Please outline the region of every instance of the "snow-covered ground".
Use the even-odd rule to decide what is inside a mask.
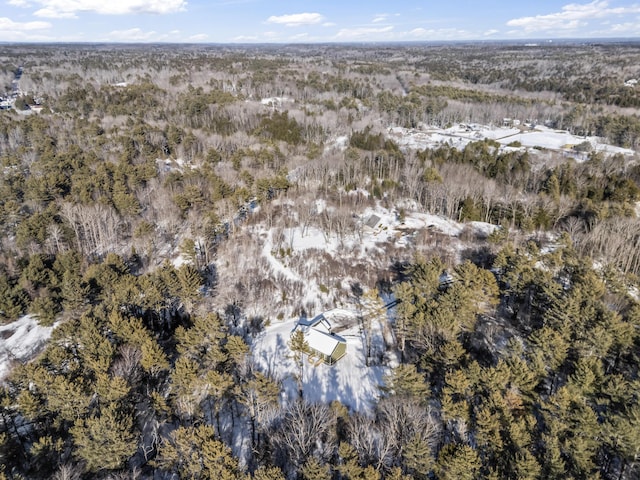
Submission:
[[[0,326],[0,381],[2,381],[10,371],[12,361],[25,361],[35,355],[50,337],[54,327],[43,327],[39,325],[36,319],[30,315],[26,315],[14,322]]]
[[[313,225],[284,228],[276,232],[259,225],[255,228],[252,237],[260,242],[260,250],[271,271],[266,274],[276,279],[304,285],[304,297],[297,299],[304,305],[313,305],[320,309],[326,297],[314,271],[313,259],[320,259],[326,255],[340,263],[355,264],[372,264],[372,270],[376,269],[374,257],[378,257],[388,262],[387,254],[390,249],[405,251],[409,257],[415,242],[416,232],[425,231],[439,232],[452,238],[451,244],[453,254],[461,248],[462,242],[457,239],[464,230],[469,228],[480,237],[486,237],[499,226],[481,222],[459,223],[441,216],[408,210],[401,218],[397,211],[387,209],[378,204],[374,207],[368,207],[357,215],[355,231],[339,234]],[[346,282],[362,282],[363,278],[342,278]],[[301,266],[300,258],[306,259]]]
[[[460,124],[445,129],[433,126],[422,126],[417,129],[408,129],[400,127],[389,128],[388,136],[401,146],[414,149],[437,148],[445,144],[461,149],[471,142],[480,141],[486,138],[497,141],[505,148],[514,142],[519,142],[523,149],[532,148],[540,148],[573,153],[576,160],[581,160],[587,157],[572,150],[573,147],[586,141],[590,143],[594,150],[610,154],[635,155],[635,150],[608,145],[599,138],[594,136],[584,137],[577,136],[565,131],[556,130],[543,126],[517,128],[511,127],[497,127],[472,124]]]
[[[322,313],[320,305],[326,305],[326,296],[313,273],[313,267],[306,274],[293,259],[299,256],[313,253],[313,259],[327,255],[344,262],[372,262],[374,253],[380,251],[380,256],[385,256],[384,248],[390,244],[400,249],[410,248],[414,232],[424,229],[434,230],[452,237],[453,244],[465,228],[472,228],[477,234],[487,235],[499,227],[482,222],[460,223],[439,216],[408,210],[402,218],[395,212],[379,206],[365,208],[358,215],[361,226],[358,231],[340,238],[314,226],[280,229],[281,244],[274,237],[274,231],[265,229],[252,237],[261,242],[261,252],[267,263],[270,275],[283,281],[304,283],[301,301],[303,305],[315,305],[316,311],[306,312],[311,315]],[[373,322],[371,366],[367,366],[365,360],[365,342],[359,322],[359,307],[353,299],[339,303],[347,307],[328,311],[323,314],[332,324],[334,332],[347,341],[347,355],[332,366],[305,360],[303,393],[307,400],[327,402],[337,400],[355,410],[367,412],[379,394],[384,376],[396,362],[390,346],[394,343],[392,329],[387,319]],[[298,372],[287,343],[298,319],[285,317],[284,321],[275,320],[260,333],[252,345],[253,357],[264,372],[272,374],[283,382],[284,400],[295,398],[298,393],[294,375]],[[331,209],[324,202],[318,201],[317,210]],[[342,279],[348,283],[362,279]],[[288,250],[284,256],[281,249]]]
[[[336,309],[323,314],[332,324],[333,328],[347,343],[347,354],[333,366],[329,366],[312,359],[304,358],[303,395],[306,400],[312,402],[329,402],[337,400],[355,411],[368,412],[380,394],[380,387],[383,383],[384,375],[389,372],[389,368],[396,364],[395,357],[386,358],[385,365],[366,366],[365,357],[364,340],[359,327],[357,310]],[[291,319],[268,326],[258,337],[252,346],[253,357],[264,372],[273,374],[282,381],[284,395],[283,402],[296,398],[297,392],[297,384],[295,378],[297,368],[292,357],[292,352],[287,345],[292,331],[296,327],[297,319]],[[377,324],[373,326],[372,350],[381,353],[384,349],[384,341],[381,334],[381,326]]]
[[[272,106],[279,106],[285,103],[293,103],[294,101],[293,99],[286,97],[268,97],[260,100],[261,105]]]

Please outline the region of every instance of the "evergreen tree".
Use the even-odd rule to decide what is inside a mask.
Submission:
[[[620,458],[620,470],[618,474],[618,478],[625,478],[625,473],[628,472],[633,476],[637,471],[637,465],[640,458],[640,405],[637,401],[628,407],[622,412],[613,416],[605,426],[604,430],[606,442],[610,447]]]
[[[301,468],[300,473],[304,480],[331,480],[331,472],[329,466],[325,464],[321,464],[315,457],[310,457]]]
[[[125,462],[134,454],[137,448],[136,435],[134,434],[132,417],[122,412],[116,403],[111,403],[102,407],[98,414],[77,421],[70,431],[75,447],[75,455],[86,463],[86,469],[91,472],[118,469],[124,466]]]
[[[186,328],[181,326],[176,329],[175,336],[178,342],[177,349],[183,358],[193,360],[206,369],[214,369],[218,367],[228,359],[227,354],[222,347],[222,343],[226,338],[226,330],[219,315],[214,312],[203,317],[195,317],[192,327]]]
[[[439,454],[434,470],[438,480],[473,480],[477,478],[480,472],[481,463],[478,454],[474,449],[467,445],[447,444],[442,449]]]
[[[380,297],[376,289],[369,289],[364,292],[361,299],[362,307],[362,332],[364,339],[366,365],[368,366],[372,355],[373,333],[373,325],[377,324],[384,329],[387,321],[387,312]]]
[[[429,473],[433,469],[434,461],[431,445],[420,435],[416,434],[405,446],[403,450],[404,463],[409,473],[411,473],[415,479],[428,479]]]
[[[309,346],[301,329],[296,329],[290,338],[288,345],[292,353],[291,355],[297,367],[297,373],[295,378],[298,386],[298,394],[299,398],[303,398],[304,370],[304,355],[310,351]]]
[[[215,439],[215,433],[212,426],[202,425],[197,427],[180,427],[171,434],[169,439],[160,445],[157,456],[154,462],[157,467],[169,473],[174,473],[183,479],[202,480],[206,479],[237,480],[240,476],[240,469],[237,461],[232,455],[230,449],[221,442]]]
[[[341,460],[340,464],[336,468],[342,477],[349,480],[357,480],[363,477],[364,469],[360,466],[357,452],[351,445],[345,442],[341,442],[338,450],[338,454]]]
[[[430,396],[430,390],[424,379],[424,375],[419,372],[414,364],[400,364],[387,375],[384,380],[385,385],[383,388],[384,391],[400,397],[410,397],[415,398],[422,402],[426,402]]]

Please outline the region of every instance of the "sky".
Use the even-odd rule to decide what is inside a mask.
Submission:
[[[640,38],[640,0],[600,0],[575,2],[544,0],[385,0],[322,0],[0,0],[0,42],[120,42],[217,43],[284,43],[440,41],[548,39],[569,38]]]

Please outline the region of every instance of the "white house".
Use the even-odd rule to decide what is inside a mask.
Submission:
[[[310,351],[309,354],[318,358],[328,365],[333,365],[346,354],[346,340],[340,336],[331,331],[331,324],[322,313],[312,319],[300,319],[293,330],[292,335],[298,328],[302,331]]]

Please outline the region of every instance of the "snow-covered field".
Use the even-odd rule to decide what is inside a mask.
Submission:
[[[29,314],[12,323],[0,326],[0,382],[4,379],[9,372],[12,361],[25,361],[35,355],[50,337],[54,327],[44,327],[40,326],[35,318]]]
[[[587,141],[595,151],[611,154],[635,155],[634,150],[609,145],[605,143],[598,137],[591,136],[585,137],[577,136],[565,131],[556,130],[543,126],[517,128],[511,127],[497,127],[472,124],[459,124],[446,129],[424,125],[417,129],[408,129],[400,127],[389,128],[388,135],[401,146],[414,149],[437,148],[445,144],[461,149],[471,142],[480,141],[486,138],[497,141],[505,148],[513,142],[518,142],[522,145],[521,149],[538,148],[573,153],[576,160],[582,160],[587,157],[574,151],[573,147]]]

